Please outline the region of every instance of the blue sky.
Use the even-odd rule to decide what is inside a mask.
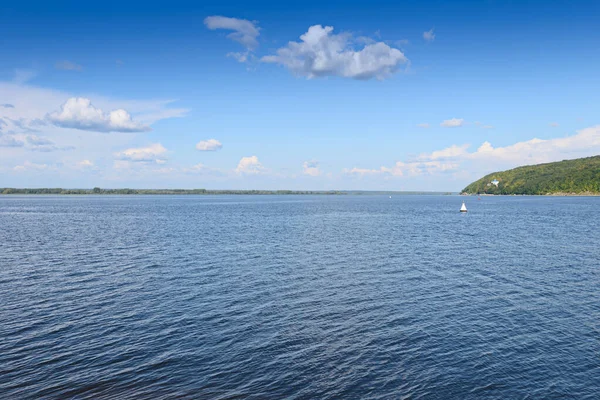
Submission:
[[[459,190],[485,173],[521,165],[599,154],[600,150],[599,91],[600,35],[597,28],[600,6],[598,1],[436,1],[304,2],[290,5],[285,2],[170,2],[159,4],[116,2],[70,2],[0,6],[0,33],[3,37],[0,78],[0,186],[120,187],[163,188]]]

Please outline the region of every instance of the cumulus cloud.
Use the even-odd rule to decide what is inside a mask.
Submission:
[[[430,126],[430,124],[428,123],[420,123],[422,124],[418,124],[417,126],[423,128],[429,128]]]
[[[204,23],[207,28],[211,30],[224,29],[234,31],[226,37],[243,45],[249,50],[254,50],[258,45],[257,39],[260,34],[260,28],[256,26],[256,23],[248,20],[221,16],[210,16],[205,18]]]
[[[445,127],[458,127],[463,126],[464,122],[464,119],[452,118],[453,119],[444,120],[440,125],[440,126]]]
[[[89,99],[85,98],[76,98],[74,97],[69,99],[61,106],[61,110],[46,115],[47,120],[59,127],[100,132],[139,132],[152,130],[150,127],[132,120],[131,115],[123,109],[118,109],[105,113],[102,109],[94,107]]]
[[[434,41],[435,39],[434,29],[433,28],[428,31],[423,32],[423,39],[429,42]]]
[[[544,140],[536,138],[526,141],[520,142],[504,147],[493,147],[491,143],[486,141],[475,152],[469,153],[462,158],[473,160],[477,160],[504,167],[513,167],[518,165],[533,164],[556,161],[559,161],[566,158],[574,158],[595,155],[600,151],[600,125],[579,130],[576,135],[559,138],[549,139]]]
[[[518,166],[536,164],[597,155],[600,151],[600,125],[579,130],[576,135],[545,140],[536,138],[501,147],[495,147],[488,141],[483,142],[475,151],[468,151],[470,144],[455,145],[428,153],[423,153],[414,159],[405,162],[399,161],[390,167],[383,166],[378,169],[365,169],[359,168],[345,169],[344,172],[349,175],[360,176],[378,175],[383,176],[409,176],[430,175],[459,170],[476,172],[478,176],[499,170],[513,168]]]
[[[256,156],[251,156],[247,157],[242,157],[237,166],[235,172],[239,174],[260,174],[266,171]]]
[[[303,175],[314,176],[312,177],[321,175],[321,170],[320,170],[318,161],[314,160],[310,161],[307,161],[303,163]]]
[[[450,159],[462,156],[466,154],[469,146],[468,144],[459,146],[457,145],[453,145],[447,148],[440,150],[434,151],[428,154],[421,154],[417,159],[422,161],[425,160],[439,160]]]
[[[357,44],[350,34],[334,34],[331,26],[314,25],[310,27],[307,32],[300,36],[300,42],[290,42],[284,47],[277,50],[276,54],[262,57],[261,61],[267,63],[277,63],[287,68],[295,75],[310,78],[333,76],[363,80],[374,78],[382,80],[388,77],[402,65],[409,61],[400,50],[391,47],[384,42],[364,43],[361,49],[357,49]]]
[[[223,147],[221,143],[218,140],[214,139],[208,139],[210,140],[205,140],[201,141],[196,144],[196,149],[200,151],[215,151],[219,150]]]
[[[127,149],[121,152],[115,153],[115,158],[121,161],[144,162],[154,162],[160,164],[164,163],[166,157],[167,149],[159,143],[155,143],[150,145],[146,147],[132,148]]]
[[[78,72],[83,70],[83,67],[80,65],[67,60],[63,60],[56,63],[55,66],[56,69],[70,71],[78,71]]]

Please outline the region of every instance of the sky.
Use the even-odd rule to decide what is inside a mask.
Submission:
[[[172,2],[22,2],[0,7],[0,187],[273,189],[308,190],[385,190],[458,191],[485,174],[518,166],[600,154],[600,1],[471,0],[467,1],[341,1],[265,2],[220,1]]]

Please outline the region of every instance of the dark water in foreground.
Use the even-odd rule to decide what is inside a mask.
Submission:
[[[597,398],[600,386],[600,198],[485,197],[480,201],[467,197],[468,215],[458,213],[462,197],[452,196],[336,196],[108,197],[32,197],[0,197],[0,398],[8,398],[326,398],[431,398],[435,399],[516,398]]]

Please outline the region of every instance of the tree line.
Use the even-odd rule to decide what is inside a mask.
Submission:
[[[0,188],[0,193],[7,195],[11,194],[32,195],[42,194],[49,195],[220,195],[224,194],[231,195],[331,195],[342,195],[349,192],[337,191],[304,191],[282,190],[218,190],[196,189],[131,189],[127,188],[117,189],[104,189],[97,187],[91,189],[74,189],[52,188]]]
[[[506,171],[489,174],[467,186],[463,191],[464,194],[527,195],[544,195],[560,193],[569,194],[600,194],[600,156],[591,157],[520,167]],[[491,183],[494,179],[498,181],[498,186]]]

